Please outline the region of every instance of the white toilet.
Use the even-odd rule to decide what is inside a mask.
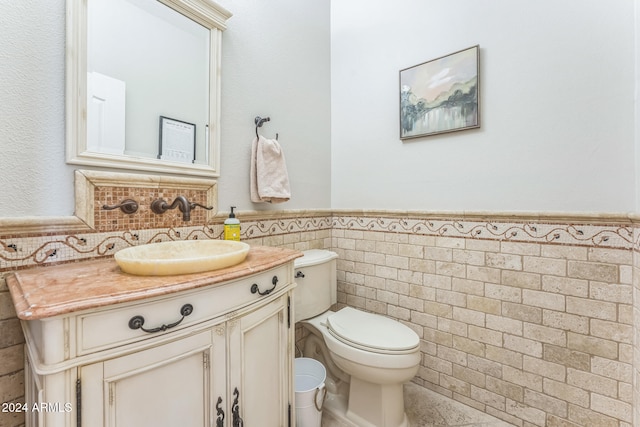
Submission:
[[[295,320],[312,333],[305,339],[304,356],[319,359],[328,370],[327,387],[329,394],[325,402],[325,408],[332,416],[360,427],[400,427],[409,426],[404,409],[403,384],[413,378],[418,370],[420,359],[420,340],[417,334],[409,327],[387,317],[346,307],[336,312],[328,311],[337,299],[336,253],[325,250],[308,250],[295,263],[297,285],[294,298]]]

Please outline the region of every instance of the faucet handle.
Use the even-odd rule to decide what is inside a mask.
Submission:
[[[191,209],[195,209],[196,207],[200,207],[205,209],[208,210],[212,210],[213,208],[213,206],[208,207],[204,205],[198,203],[192,202],[190,204]]]
[[[127,214],[131,214],[135,213],[138,209],[138,204],[135,200],[129,199],[125,199],[119,204],[110,206],[106,204],[102,206],[102,209],[107,210],[113,210],[119,208],[123,213]]]
[[[164,214],[169,208],[170,210],[169,206],[165,200],[161,199],[155,199],[151,204],[151,209],[154,213],[159,214]]]

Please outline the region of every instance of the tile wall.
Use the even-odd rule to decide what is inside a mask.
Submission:
[[[633,308],[634,354],[632,375],[633,379],[632,383],[634,388],[633,393],[633,404],[634,426],[640,425],[640,249],[638,246],[638,239],[636,238],[633,250]],[[636,235],[640,234],[640,230],[636,229]]]
[[[341,303],[394,317],[414,329],[422,338],[422,362],[415,382],[518,426],[633,426],[634,400],[634,313],[633,229],[630,224],[546,223],[539,221],[480,221],[449,218],[402,218],[389,214],[376,216],[333,216],[332,245],[339,254],[339,299]]]
[[[396,318],[413,328],[422,338],[422,364],[414,382],[519,426],[632,426],[634,414],[640,414],[640,387],[640,353],[634,345],[640,322],[640,307],[633,302],[640,289],[640,255],[633,221],[623,217],[582,218],[516,217],[497,214],[476,217],[466,214],[435,215],[430,213],[288,211],[246,214],[242,219],[243,239],[250,243],[303,249],[324,247],[338,251],[339,302]],[[217,217],[206,226],[181,227],[179,222],[164,228],[46,235],[0,236],[0,402],[22,401],[24,392],[22,364],[23,338],[2,276],[13,269],[111,255],[117,248],[159,240],[197,238],[221,238],[223,217]],[[24,423],[21,414],[0,412],[0,426],[15,427]]]

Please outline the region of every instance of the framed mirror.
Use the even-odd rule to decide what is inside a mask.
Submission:
[[[231,14],[223,8],[209,0],[67,0],[66,81],[66,147],[67,163],[80,165],[207,177],[219,177],[220,97],[220,75],[221,35]]]

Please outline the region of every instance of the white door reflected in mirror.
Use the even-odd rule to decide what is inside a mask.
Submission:
[[[126,82],[96,72],[87,72],[87,91],[88,95],[87,108],[88,112],[87,135],[87,151],[120,155],[125,154],[125,104]]]

